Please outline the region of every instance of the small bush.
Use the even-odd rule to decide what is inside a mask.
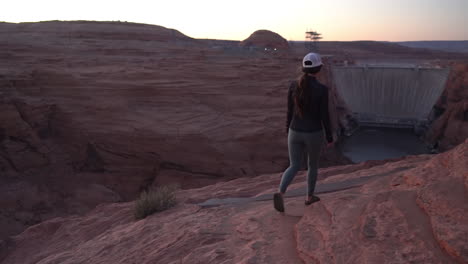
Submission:
[[[162,186],[157,188],[142,192],[139,199],[135,202],[134,215],[136,219],[142,219],[156,212],[163,211],[172,207],[176,205],[176,199],[175,192],[178,187],[175,185],[170,185],[168,186]]]

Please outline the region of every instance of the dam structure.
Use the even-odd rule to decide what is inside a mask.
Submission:
[[[340,66],[332,67],[333,80],[339,94],[352,112],[354,118],[360,126],[377,127],[412,128],[427,124],[433,107],[442,93],[449,74],[449,69],[414,66],[402,65],[355,65],[353,66]]]

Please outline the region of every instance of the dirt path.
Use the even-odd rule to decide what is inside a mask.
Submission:
[[[264,194],[252,197],[242,198],[237,197],[218,199],[220,198],[210,199],[197,205],[208,210],[216,208],[219,210],[226,210],[226,214],[221,221],[224,228],[223,232],[232,234],[230,241],[225,241],[224,247],[242,249],[243,254],[236,256],[231,255],[230,259],[236,262],[247,263],[304,263],[299,254],[297,247],[297,241],[295,228],[297,224],[302,218],[307,210],[312,210],[316,204],[306,207],[303,203],[306,191],[306,187],[292,189],[287,192],[285,202],[285,213],[280,213],[274,210],[271,202],[272,194]],[[323,183],[317,186],[316,193],[321,194],[326,198],[326,193],[332,193],[357,188],[375,179],[387,176],[391,174],[411,168],[405,166],[396,168],[384,173],[370,175],[352,179],[329,183]]]
[[[375,178],[382,177],[412,168],[412,166],[405,166],[403,167],[399,167],[392,170],[384,173],[361,177],[337,182],[318,184],[316,188],[316,194],[321,194],[340,191],[358,187],[363,185],[367,183],[371,180]],[[270,201],[273,194],[264,194],[259,196],[244,198],[235,198],[237,197],[219,199],[219,198],[210,199],[202,203],[197,204],[202,207],[209,207],[232,204],[244,204],[253,202],[258,201]],[[306,186],[301,188],[293,189],[289,190],[284,196],[288,198],[295,197],[304,197],[306,193]]]

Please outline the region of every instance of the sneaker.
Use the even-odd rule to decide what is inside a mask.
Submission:
[[[280,212],[284,212],[284,204],[282,195],[279,193],[275,193],[273,197],[274,204],[274,208],[278,211]]]
[[[313,195],[311,196],[305,201],[305,205],[309,205],[316,202],[320,201],[320,198],[317,196]]]

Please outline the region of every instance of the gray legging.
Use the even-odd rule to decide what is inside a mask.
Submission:
[[[280,192],[285,193],[287,188],[299,170],[300,170],[301,162],[305,149],[308,155],[308,195],[310,196],[314,194],[317,177],[318,165],[318,157],[319,159],[323,138],[323,132],[319,131],[310,133],[295,131],[289,128],[288,137],[288,144],[290,165],[283,174],[280,185]]]

